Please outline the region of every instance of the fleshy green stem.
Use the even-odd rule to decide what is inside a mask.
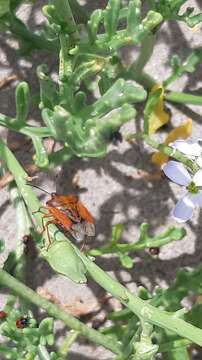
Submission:
[[[186,338],[199,345],[202,346],[202,330],[176,317],[175,314],[163,311],[154,307],[147,302],[130,293],[126,288],[108,275],[75,247],[77,254],[83,262],[88,272],[93,279],[108,292],[114,296],[124,305],[140,318],[148,322],[176,333],[184,338]],[[3,270],[0,274],[0,283],[13,290],[23,297],[48,311],[49,314],[64,321],[70,327],[81,332],[82,334],[98,343],[102,343],[108,349],[111,343],[108,341],[106,346],[105,340],[98,335],[96,331],[86,328],[86,326],[68,315],[54,305],[41,298],[30,289],[13,278]],[[25,180],[26,174],[14,156],[1,139],[0,142],[0,157],[6,164],[6,165],[13,175],[22,195],[28,206],[31,210],[35,210],[39,208],[39,204],[31,189],[26,185]],[[119,349],[116,342],[116,349],[110,349],[116,353],[120,350]],[[95,340],[95,336],[98,336],[97,340]],[[41,218],[41,214],[40,217],[39,222]]]
[[[69,0],[69,4],[74,14],[79,18],[80,22],[84,23],[86,24],[88,20],[88,18],[89,18],[87,13],[82,6],[78,4],[77,0]]]
[[[130,66],[128,70],[129,72],[137,74],[140,74],[152,55],[154,47],[155,37],[155,35],[154,34],[150,34],[143,39],[141,45],[140,53],[136,61],[133,62]]]
[[[71,36],[76,40],[78,40],[80,37],[77,25],[74,19],[74,17],[68,0],[57,0],[57,1],[60,6],[60,2],[63,9],[64,7],[65,14],[67,21],[67,23],[72,32]]]
[[[77,331],[84,336],[95,343],[103,346],[107,349],[111,351],[116,354],[120,354],[120,347],[119,343],[108,336],[104,335],[93,329],[84,324],[52,303],[41,297],[35,292],[7,273],[6,271],[2,270],[0,273],[0,282],[1,286],[4,286],[21,297],[28,301],[45,310],[51,316],[64,322],[68,327]]]
[[[79,332],[74,330],[71,330],[64,339],[59,349],[58,354],[65,359],[67,358],[67,355],[71,346],[75,341],[79,335]]]
[[[14,123],[13,119],[3,114],[0,114],[0,126],[2,126],[14,131],[18,132],[24,135],[29,136],[35,135],[41,138],[51,136],[51,134],[50,130],[46,127],[39,127],[28,125],[20,128]]]
[[[202,346],[202,330],[188,323],[181,319],[176,317],[174,313],[170,313],[156,308],[149,304],[148,302],[141,299],[131,293],[123,286],[111,277],[84,255],[80,253],[80,256],[84,263],[90,276],[102,287],[108,292],[112,294],[115,297],[124,305],[140,318],[141,318],[151,324],[153,324],[176,333],[184,338],[186,338],[201,346]]]
[[[195,105],[202,106],[202,96],[199,96],[186,93],[180,92],[176,92],[172,91],[172,92],[165,93],[165,98],[167,101],[176,103],[185,104]]]
[[[69,147],[65,147],[55,152],[52,152],[49,156],[49,168],[54,168],[58,165],[62,164],[67,161],[71,159],[74,155]]]
[[[38,348],[38,355],[40,360],[50,360],[50,357],[48,352],[45,346],[41,345],[39,345]]]
[[[34,47],[38,49],[47,50],[51,52],[58,53],[59,50],[58,45],[56,42],[47,41],[46,39],[39,35],[34,34],[28,30],[28,29],[23,22],[14,15],[10,13],[8,16],[9,25],[9,29],[12,34],[16,37],[24,40],[31,44],[32,47],[35,48]]]
[[[160,344],[159,347],[159,352],[169,352],[169,353],[174,350],[175,350],[184,346],[185,347],[191,344],[191,342],[189,340],[185,339],[181,339],[173,341],[166,343]]]
[[[138,241],[131,243],[126,244],[110,241],[108,246],[104,246],[99,248],[93,249],[91,249],[88,253],[88,255],[93,256],[99,256],[104,254],[113,253],[118,253],[118,254],[122,253],[126,253],[143,249],[154,247],[158,248],[167,244],[171,242],[172,241],[180,240],[184,237],[186,233],[184,229],[181,229],[181,233],[177,237],[175,231],[173,233],[171,232],[172,228],[169,228],[169,230],[158,236],[152,237],[147,236],[149,235],[145,235],[143,239],[141,233]]]
[[[177,150],[175,151],[172,147],[157,143],[157,142],[152,139],[147,135],[143,134],[136,134],[138,135],[134,135],[134,137],[141,138],[149,145],[153,148],[158,150],[164,154],[177,160],[184,164],[187,167],[193,172],[196,173],[199,168],[197,164],[191,160],[189,159],[180,152]]]
[[[134,71],[133,68],[129,68],[128,70],[123,71],[120,73],[120,77],[124,78],[126,80],[133,80],[140,84],[147,90],[151,90],[151,89],[156,83],[156,81],[148,74],[144,71],[139,72],[139,73]]]

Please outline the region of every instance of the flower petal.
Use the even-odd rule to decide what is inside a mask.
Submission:
[[[202,186],[202,169],[201,169],[197,171],[193,177],[193,181],[196,186]]]
[[[201,156],[197,158],[196,162],[198,166],[202,168],[202,157]]]
[[[187,185],[188,185],[191,180],[191,177],[184,165],[176,161],[170,161],[162,167],[162,169],[167,177],[174,182],[180,185],[186,186]]]
[[[180,139],[177,140],[171,144],[172,147],[178,150],[184,154],[192,156],[200,156],[202,153],[202,147],[196,142],[190,139],[185,141],[186,140]]]
[[[196,205],[200,206],[202,209],[202,191],[200,191],[195,195],[195,199],[194,200]]]
[[[172,212],[172,215],[175,220],[180,223],[182,223],[187,221],[192,217],[194,206],[195,208],[195,201],[192,201],[192,195],[188,194],[186,194],[183,198],[178,201],[175,207]]]

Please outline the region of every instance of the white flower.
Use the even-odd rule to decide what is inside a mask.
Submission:
[[[198,166],[202,167],[202,148],[198,142],[194,142],[192,139],[182,140],[184,139],[179,139],[174,142],[170,144],[170,146],[184,154],[188,157],[193,160],[195,160],[198,165]]]
[[[198,170],[192,178],[191,176],[183,164],[176,161],[169,161],[162,168],[166,176],[175,183],[182,186],[186,187],[187,192],[185,194],[177,203],[172,211],[172,215],[176,221],[182,223],[188,221],[192,217],[194,206],[198,206],[202,207],[202,190],[199,189],[202,187],[202,169]]]

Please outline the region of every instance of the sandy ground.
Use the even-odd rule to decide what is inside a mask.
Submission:
[[[177,200],[181,195],[181,189],[165,179],[157,181],[146,181],[143,177],[142,171],[153,172],[150,160],[149,149],[141,144],[130,145],[123,141],[119,146],[110,146],[106,157],[102,159],[75,159],[63,165],[52,173],[46,174],[40,173],[38,181],[46,190],[64,193],[71,193],[76,191],[72,181],[77,175],[80,189],[80,198],[87,206],[94,216],[96,225],[96,239],[88,246],[101,246],[110,236],[112,225],[120,222],[124,224],[124,229],[122,241],[133,241],[138,239],[139,227],[142,222],[149,222],[151,233],[157,234],[165,229],[170,225],[176,225],[170,217],[170,211]],[[175,277],[178,267],[194,267],[202,260],[201,225],[202,213],[196,210],[193,219],[185,225],[187,236],[181,241],[162,247],[159,258],[154,259],[144,252],[134,253],[134,268],[128,271],[121,269],[119,262],[116,258],[104,257],[96,261],[103,269],[123,283],[134,292],[139,285],[144,285],[151,291],[156,285],[167,286]],[[81,298],[85,309],[99,309],[99,301],[103,299],[104,291],[90,280],[87,285],[77,285],[62,276],[55,275],[46,263],[41,260],[30,257],[28,266],[27,281],[30,286],[35,289],[40,287],[56,296],[60,303],[75,307]],[[190,29],[184,25],[171,22],[162,27],[157,36],[157,43],[152,58],[146,68],[159,82],[169,73],[168,66],[170,55],[175,52],[184,59],[193,48],[202,46],[201,33],[202,25],[194,29]],[[16,74],[19,78],[29,82],[33,95],[38,87],[35,70],[37,65],[43,63],[48,63],[51,70],[57,69],[57,60],[49,54],[40,54],[34,53],[31,58],[22,59],[17,56],[15,44],[4,34],[1,38],[0,67],[0,80],[11,74]],[[1,191],[1,203],[0,214],[1,218],[0,235],[6,242],[6,252],[14,246],[16,228],[14,222],[15,216],[14,209],[10,206],[8,193],[5,189]],[[193,138],[201,137],[201,119],[202,111],[201,107],[181,106],[175,107],[168,105],[172,113],[171,123],[176,126],[190,117],[194,120]],[[97,359],[102,360],[110,358],[110,354],[101,348],[97,348],[85,342],[79,342],[72,345],[71,360],[90,360]],[[186,75],[172,85],[172,89],[196,92],[201,95],[202,80],[201,76],[202,66],[199,66],[197,71],[191,76]],[[37,1],[33,8],[29,4],[19,10],[20,16],[25,19],[31,28],[37,29],[44,20],[39,11],[42,1]],[[11,116],[15,112],[14,97],[15,82],[0,91],[0,112]],[[29,162],[30,154],[25,154],[25,147],[15,153],[24,163]],[[130,48],[122,54],[124,61],[131,61],[136,49]],[[123,127],[122,132],[134,131],[135,127],[139,125],[139,119]],[[32,108],[29,118],[40,122],[40,113]],[[197,9],[202,11],[202,5],[200,0],[187,2],[188,6],[196,5]],[[58,338],[66,332],[59,322],[56,326]],[[112,307],[119,308],[119,303],[109,301],[108,308]],[[3,136],[13,140],[13,134],[8,134],[4,129]],[[89,1],[86,6],[95,7],[97,2]],[[3,293],[0,301],[1,307],[6,299]],[[101,321],[105,313],[101,311],[98,317]],[[105,1],[98,1],[102,6]],[[163,138],[164,132],[159,135]],[[43,195],[40,200],[45,200]]]

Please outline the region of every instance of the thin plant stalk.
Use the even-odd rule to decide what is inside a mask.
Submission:
[[[75,250],[83,262],[89,274],[98,284],[115,297],[124,305],[140,318],[150,323],[166,329],[178,334],[179,335],[190,340],[199,345],[202,346],[202,330],[190,324],[179,318],[173,313],[166,312],[154,307],[131,293],[122,285],[107,274],[91,260],[83,254],[75,247]],[[27,175],[20,165],[15,157],[1,139],[0,142],[0,157],[5,164],[12,173],[23,197],[29,208],[33,211],[39,208],[39,203],[32,190],[29,186],[26,185],[26,179]],[[4,271],[0,272],[0,282],[1,284],[13,289],[17,292],[18,287],[22,290],[20,294],[29,301],[32,301],[35,293],[29,289],[25,289],[24,285],[19,282],[17,286],[14,281],[17,281]],[[55,308],[50,308],[52,316],[63,316],[64,314],[60,312],[56,315],[55,312]],[[44,304],[46,309],[47,304],[45,304],[35,297],[36,301],[35,304],[44,308],[41,304]],[[40,223],[41,220],[41,215],[39,213],[37,219]],[[80,324],[78,328],[74,330],[80,331]],[[50,230],[53,236],[52,228]]]

